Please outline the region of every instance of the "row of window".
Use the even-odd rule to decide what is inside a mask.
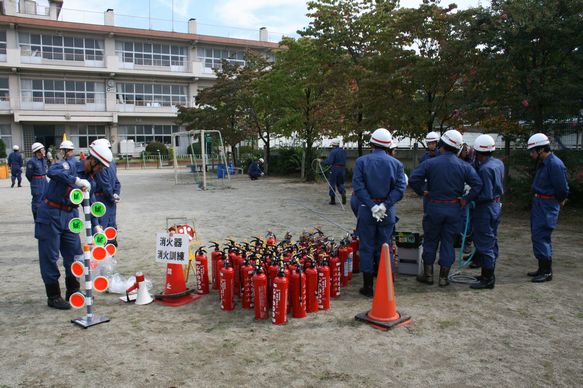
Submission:
[[[70,137],[72,142],[79,148],[86,148],[95,140],[99,138],[104,138],[106,134],[105,126],[101,125],[81,125],[81,126],[70,128],[68,133]]]
[[[59,104],[74,105],[98,103],[104,103],[105,86],[103,82],[48,79],[41,80],[35,79],[21,79],[21,90],[23,102],[41,102],[47,104]],[[122,104],[129,104],[152,107],[187,105],[187,85],[117,82],[117,103]],[[0,101],[9,101],[9,87],[7,78],[0,78]]]
[[[90,38],[82,38],[66,36],[41,34],[36,34],[24,32],[19,32],[19,43],[23,56],[41,57],[45,59],[54,60],[81,61],[103,61],[103,51],[104,41]]]
[[[137,143],[142,143],[147,144],[151,142],[156,141],[166,144],[171,144],[172,140],[171,135],[172,133],[180,131],[180,127],[176,125],[130,125],[126,126],[118,126],[118,138],[121,140],[132,140]]]
[[[103,61],[104,53],[104,40],[91,38],[24,32],[18,32],[18,42],[23,57],[38,57],[49,60],[83,61]],[[159,43],[151,43],[132,41],[116,41],[116,53],[122,62],[145,66],[168,67],[172,66],[185,67],[188,55],[187,46]],[[239,50],[220,48],[199,48],[197,56],[198,60],[204,63],[205,67],[215,69],[220,67],[221,60],[225,60],[245,66],[245,54],[243,50]],[[6,54],[6,31],[0,31],[0,54]]]
[[[11,127],[8,125],[0,125],[0,138],[4,143],[6,147],[7,153],[9,153],[12,148],[12,142]]]
[[[121,104],[132,104],[140,106],[149,106],[153,107],[162,106],[175,106],[187,104],[187,87],[183,85],[155,84],[135,83],[117,83],[117,101]]]

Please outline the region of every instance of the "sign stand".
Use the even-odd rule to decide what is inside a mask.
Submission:
[[[85,277],[85,296],[86,316],[71,320],[71,322],[86,329],[86,328],[110,321],[110,319],[104,316],[93,315],[93,298],[92,294],[93,288],[93,282],[91,279],[91,269],[90,265],[91,257],[91,247],[93,244],[93,240],[91,220],[91,210],[89,204],[89,192],[85,191],[83,194],[83,208],[85,217],[84,221],[86,236],[86,242],[83,247],[84,261],[84,265],[85,269],[84,273]],[[103,212],[105,211],[105,206],[100,204]]]

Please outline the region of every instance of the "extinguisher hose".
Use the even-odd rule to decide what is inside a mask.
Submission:
[[[478,280],[474,277],[469,275],[465,275],[461,273],[462,269],[466,267],[470,262],[476,252],[476,250],[473,251],[467,260],[463,260],[463,253],[469,229],[470,219],[470,206],[469,204],[465,207],[466,219],[464,231],[462,238],[462,244],[460,248],[460,252],[458,262],[458,270],[453,273],[449,275],[449,281],[453,283],[472,284],[478,283]]]

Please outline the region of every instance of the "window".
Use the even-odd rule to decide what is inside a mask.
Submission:
[[[204,63],[204,67],[208,68],[217,69],[221,69],[221,61],[225,60],[230,63],[234,63],[241,66],[245,66],[245,55],[244,51],[238,50],[229,49],[209,48],[200,48],[197,50],[199,60]]]
[[[77,105],[99,103],[104,103],[104,84],[100,82],[69,80],[41,80],[21,79],[21,85],[23,102],[41,102],[47,104],[54,104]]]
[[[80,125],[77,127],[69,128],[69,133],[72,142],[80,148],[86,148],[94,141],[99,138],[105,138],[105,126],[99,125]]]
[[[171,106],[186,105],[187,101],[187,85],[167,84],[128,83],[117,82],[117,100],[118,104],[128,104],[153,107]]]
[[[0,54],[6,54],[7,43],[6,42],[6,31],[0,31]]]
[[[103,61],[103,53],[104,41],[91,38],[79,38],[66,36],[38,34],[19,32],[19,40],[22,56],[41,57],[48,60],[83,61]]]
[[[9,89],[8,78],[0,78],[0,102],[5,101],[9,101]]]
[[[173,66],[184,66],[186,61],[186,47],[166,44],[154,44],[138,42],[116,41],[116,51],[119,57],[123,62],[146,66],[168,67]]]
[[[6,149],[7,150],[11,150],[12,148],[12,141],[11,130],[10,125],[0,125],[0,139],[5,143]]]
[[[172,140],[171,138],[171,134],[180,130],[180,127],[176,125],[130,125],[126,126],[118,126],[118,136],[120,140],[132,140],[137,143],[142,143],[147,144],[154,141],[158,141],[164,144],[170,145]]]

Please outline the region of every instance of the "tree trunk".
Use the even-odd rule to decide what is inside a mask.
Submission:
[[[270,156],[270,134],[269,130],[267,130],[266,135],[266,143],[264,151],[265,166],[264,169],[265,174],[267,175],[269,174]]]
[[[358,155],[359,157],[363,155],[363,147],[364,143],[363,132],[359,130],[358,135],[357,143],[358,147]]]

